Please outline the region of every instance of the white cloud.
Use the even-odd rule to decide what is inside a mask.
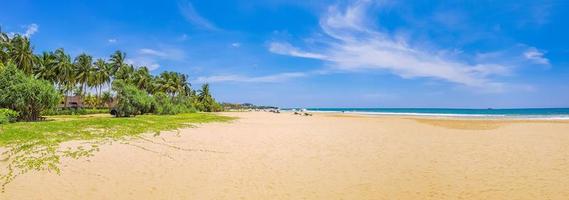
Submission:
[[[107,40],[109,44],[110,43],[116,43],[117,41],[117,39],[113,38],[111,38]]]
[[[508,69],[511,70],[521,66],[540,65],[549,66],[550,64],[549,60],[545,56],[545,52],[542,51],[534,47],[523,44],[518,44],[514,46],[507,49],[492,52],[480,53],[476,54],[474,58],[477,62],[486,63],[499,63],[503,66],[509,66]]]
[[[199,27],[200,28],[210,30],[220,30],[215,25],[206,19],[201,16],[195,9],[191,2],[188,1],[184,3],[183,2],[178,5],[179,9],[181,13],[186,20],[194,25]]]
[[[232,43],[231,46],[237,48],[238,48],[242,45],[240,43],[236,42],[234,43]]]
[[[32,24],[25,26],[26,30],[22,35],[29,38],[39,30],[39,26],[37,24],[33,23]],[[12,33],[14,32],[8,34],[9,36],[13,36],[17,33]]]
[[[159,61],[182,61],[185,59],[185,55],[184,51],[176,48],[172,48],[168,47],[169,48],[150,49],[152,48],[142,48],[138,50],[133,58],[125,60],[127,63],[138,67],[142,66],[146,66],[151,71],[156,69],[160,67]]]
[[[343,9],[337,6],[330,7],[320,20],[320,27],[325,38],[320,37],[317,43],[321,44],[317,51],[312,52],[304,51],[287,43],[281,42],[271,42],[269,49],[272,53],[300,57],[318,59],[325,61],[331,66],[337,69],[348,71],[385,70],[404,78],[414,78],[419,77],[437,79],[472,87],[482,87],[491,90],[503,88],[504,84],[494,81],[489,77],[496,75],[506,75],[510,73],[510,66],[505,65],[501,62],[472,62],[472,57],[463,53],[456,54],[444,49],[429,48],[411,45],[412,41],[408,39],[382,31],[378,28],[374,28],[374,23],[366,21],[373,18],[368,15],[368,9],[373,6],[371,1],[359,1]],[[539,58],[543,55],[533,53],[532,56]]]
[[[531,47],[527,49],[523,54],[525,58],[537,64],[545,65],[549,65],[550,64],[548,59],[544,57],[544,52],[540,51],[537,49],[533,47]]]
[[[270,75],[260,76],[252,76],[254,77],[249,76],[237,75],[221,75],[202,77],[198,77],[195,81],[199,83],[203,83],[226,82],[236,82],[259,83],[270,83],[283,82],[291,79],[303,77],[307,76],[307,73],[297,72],[291,72],[287,73],[282,73]]]
[[[145,48],[139,49],[137,53],[143,56],[157,57],[158,58],[168,60],[182,60],[185,58],[185,54],[183,50],[175,48],[171,48],[170,47],[166,48],[154,49],[149,48]]]
[[[324,59],[325,57],[326,56],[314,53],[305,52],[298,49],[287,43],[281,42],[272,42],[269,47],[269,51],[276,54],[287,55],[298,57],[310,58],[319,59]]]
[[[152,71],[159,68],[160,66],[154,59],[146,57],[136,57],[131,59],[127,59],[124,61],[128,64],[135,65],[133,66],[140,67],[144,66],[146,67],[151,71]]]
[[[163,52],[161,52],[157,50],[146,48],[141,48],[143,49],[139,49],[139,53],[145,55],[150,55],[162,57],[167,56],[167,54]]]

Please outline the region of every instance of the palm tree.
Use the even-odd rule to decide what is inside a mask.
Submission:
[[[21,36],[16,34],[11,40],[10,45],[8,49],[8,55],[9,59],[13,61],[23,72],[29,75],[32,74],[35,61],[35,57],[33,53],[33,48],[30,43],[30,40],[26,37]]]
[[[191,90],[187,75],[180,73],[176,72],[164,71],[158,76],[156,81],[157,83],[157,91],[166,93],[173,97],[177,95],[189,95]]]
[[[136,71],[133,77],[133,81],[134,83],[139,89],[151,92],[152,82],[153,81],[152,76],[149,71],[147,67],[143,66],[144,67],[139,67]]]
[[[34,70],[35,77],[41,79],[47,80],[53,83],[57,83],[57,75],[55,70],[57,63],[57,61],[55,55],[51,52],[43,52],[42,54],[37,56],[36,59],[37,60],[35,69]]]
[[[209,84],[205,83],[206,84],[203,84],[198,96],[198,103],[201,107],[202,111],[211,112],[216,110],[216,106],[217,104],[211,94],[209,88]]]
[[[77,83],[81,84],[81,90],[80,94],[86,94],[86,87],[89,83],[90,76],[92,73],[92,57],[84,53],[81,54],[75,58],[74,67],[75,72],[75,76]]]
[[[55,51],[54,55],[56,60],[56,62],[54,70],[56,75],[57,85],[60,91],[66,96],[73,88],[75,86],[76,80],[73,69],[73,65],[71,62],[71,57],[65,53],[64,49],[60,48]],[[64,107],[67,107],[67,99],[68,98],[64,97]]]
[[[110,60],[110,64],[112,67],[111,74],[113,75],[122,67],[126,65],[125,60],[127,55],[119,50],[116,50],[111,56]]]
[[[188,80],[188,76],[185,74],[180,74],[182,75],[180,85],[181,89],[180,90],[181,94],[185,95],[186,96],[190,96],[191,92],[191,85],[189,81]]]
[[[159,92],[163,92],[168,94],[173,97],[174,97],[176,89],[177,89],[176,82],[176,77],[174,72],[164,71],[159,76],[157,80],[158,89],[157,89]]]
[[[96,69],[96,76],[95,74],[96,83],[99,87],[99,91],[97,92],[101,93],[102,91],[102,86],[105,84],[109,84],[111,77],[111,66],[105,62],[106,61],[100,58],[95,61],[94,65]],[[100,97],[100,94],[97,96]]]
[[[203,83],[201,90],[199,92],[198,99],[200,102],[209,103],[210,100],[212,100],[211,94],[209,89],[209,85],[210,84],[206,83],[204,85]]]
[[[134,66],[132,65],[125,65],[127,64],[123,65],[118,69],[114,75],[114,78],[119,80],[123,80],[127,83],[131,84],[133,80],[132,79],[134,75]]]
[[[6,33],[2,32],[1,27],[0,30],[0,63],[7,63],[9,57],[8,56],[8,50],[11,44],[10,39]]]

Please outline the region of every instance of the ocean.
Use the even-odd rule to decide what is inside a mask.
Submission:
[[[469,117],[478,117],[501,118],[540,118],[563,119],[569,119],[569,108],[526,108],[504,109],[472,109],[438,108],[305,108],[309,111],[314,112],[337,112],[378,115],[404,115],[427,116],[446,116]]]

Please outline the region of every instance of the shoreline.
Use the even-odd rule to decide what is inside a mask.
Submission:
[[[569,115],[493,115],[471,114],[450,114],[428,113],[401,113],[379,112],[360,112],[348,111],[344,112],[340,111],[327,111],[311,110],[307,110],[308,113],[329,114],[349,115],[360,116],[383,117],[406,117],[427,118],[446,119],[485,120],[515,120],[548,121],[569,121]],[[283,113],[292,113],[295,111],[289,110],[282,110]]]

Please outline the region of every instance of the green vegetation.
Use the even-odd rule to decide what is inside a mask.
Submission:
[[[216,102],[213,98],[210,92],[209,88],[209,84],[205,83],[207,84],[202,85],[202,90],[201,88],[199,95],[197,96],[198,102],[197,100],[196,107],[201,111],[210,112],[214,112],[221,111],[222,109],[221,105]]]
[[[180,128],[190,127],[190,123],[202,123],[220,121],[227,121],[232,118],[204,113],[186,113],[188,114],[170,115],[145,115],[129,118],[114,118],[109,115],[82,115],[52,116],[48,117],[49,121],[32,123],[20,122],[0,125],[0,146],[3,146],[22,143],[26,143],[31,141],[54,142],[58,143],[71,140],[86,140],[104,138],[119,138],[125,136],[130,136],[148,132],[157,132],[165,130],[174,130]]]
[[[78,96],[82,97],[84,105],[90,108],[97,108],[117,106],[118,116],[125,117],[147,113],[172,114],[194,111],[213,112],[222,110],[221,106],[213,98],[207,84],[203,85],[201,90],[197,91],[192,89],[187,75],[177,72],[165,71],[155,76],[144,66],[134,66],[126,63],[126,53],[119,51],[115,51],[108,61],[101,58],[95,59],[84,52],[73,58],[61,48],[35,55],[29,38],[18,34],[10,36],[0,30],[0,71],[4,71],[4,77],[2,88],[9,86],[10,93],[2,93],[3,97],[13,101],[0,103],[0,108],[9,108],[20,112],[20,120],[33,121],[41,119],[41,113],[59,113],[51,111],[58,101],[62,99],[64,109],[69,108],[68,99],[62,96]],[[158,100],[153,97],[159,93],[159,100],[170,104],[165,106],[152,104]],[[27,100],[18,105],[9,104],[17,100]],[[162,94],[166,94],[171,100],[165,101]],[[54,93],[60,96],[55,102]],[[19,79],[13,80],[9,79],[14,75]],[[32,108],[24,108],[31,104],[35,103]],[[31,93],[40,94],[42,96],[35,96]],[[108,91],[101,91],[106,87]]]
[[[98,148],[98,143],[110,140],[117,140],[135,137],[139,137],[143,133],[158,133],[162,131],[191,127],[191,123],[225,122],[233,118],[204,113],[191,113],[175,115],[144,115],[128,118],[115,118],[108,115],[90,115],[56,116],[48,117],[48,121],[40,122],[20,122],[0,125],[0,147],[9,149],[3,153],[1,160],[9,162],[7,173],[0,176],[0,181],[5,185],[14,179],[17,175],[25,173],[31,170],[47,170],[59,172],[59,167],[60,158],[65,157],[77,158],[92,155]],[[81,145],[71,149],[60,150],[60,144],[64,142],[76,140],[91,142],[86,145]]]
[[[117,93],[117,98],[116,113],[115,115],[119,117],[127,117],[137,115],[141,115],[145,113],[150,113],[152,108],[153,102],[154,99],[145,92],[137,88],[136,86],[127,84],[121,80],[113,82],[113,88]]]
[[[58,104],[59,97],[53,86],[46,81],[36,79],[30,76],[25,75],[22,71],[18,70],[11,62],[0,71],[0,107],[5,108],[9,108],[20,113],[19,119],[27,121],[37,121],[43,111],[54,108]]]
[[[19,116],[19,113],[15,111],[8,109],[0,109],[0,124],[4,124],[7,123],[14,122],[16,121],[18,116]]]

